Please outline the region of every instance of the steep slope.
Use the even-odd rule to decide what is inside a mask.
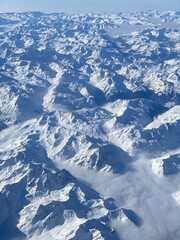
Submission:
[[[180,134],[179,119],[180,115],[179,52],[179,12],[139,12],[134,13],[90,14],[75,14],[71,15],[54,13],[50,14],[27,12],[29,13],[0,13],[0,207],[0,240],[24,239],[99,240],[119,239],[176,240],[180,239],[179,222],[179,210],[180,200],[179,177],[180,163],[179,156]]]

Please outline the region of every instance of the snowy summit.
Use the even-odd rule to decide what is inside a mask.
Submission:
[[[180,124],[180,17],[180,12],[138,11],[134,13],[125,12],[106,14],[44,14],[40,12],[14,13],[0,13],[0,19],[0,218],[0,240],[128,240],[180,240],[180,234]]]

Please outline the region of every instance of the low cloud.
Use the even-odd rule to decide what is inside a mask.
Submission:
[[[179,228],[180,216],[177,210],[177,204],[172,196],[173,192],[177,191],[178,187],[178,176],[172,177],[157,176],[152,173],[150,163],[150,157],[145,154],[141,154],[135,157],[136,160],[132,163],[132,170],[122,175],[114,175],[116,174],[97,172],[88,170],[78,167],[74,167],[67,163],[58,162],[57,165],[60,169],[65,168],[70,171],[72,175],[76,176],[76,177],[92,187],[106,198],[110,197],[114,199],[117,207],[131,209],[142,219],[142,226],[138,227],[132,224],[128,226],[115,222],[114,224],[117,228],[122,239],[136,240],[143,239],[146,235],[146,239],[151,240],[157,239],[160,240],[180,239],[180,232]]]

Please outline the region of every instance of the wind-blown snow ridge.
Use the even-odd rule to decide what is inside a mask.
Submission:
[[[180,239],[179,223],[180,219],[178,212],[180,203],[179,197],[180,143],[180,110],[179,106],[180,98],[179,28],[180,24],[179,12],[148,12],[108,14],[77,14],[69,15],[63,14],[25,13],[0,13],[0,207],[0,240],[26,239],[79,240],[142,239],[153,240]]]

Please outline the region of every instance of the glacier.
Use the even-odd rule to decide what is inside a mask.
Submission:
[[[0,240],[38,240],[42,239],[63,240],[176,240],[180,240],[180,188],[179,184],[180,176],[180,68],[180,12],[137,11],[133,12],[78,14],[29,12],[19,13],[0,13]]]

